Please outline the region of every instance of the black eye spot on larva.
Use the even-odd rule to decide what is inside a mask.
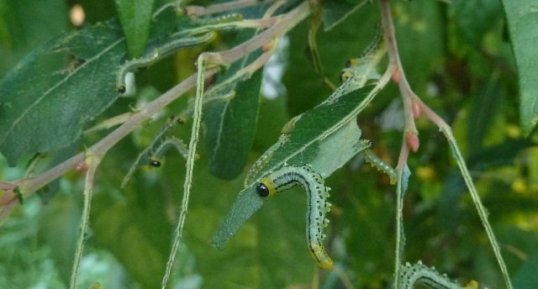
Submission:
[[[117,87],[116,90],[118,93],[123,94],[126,92],[126,87],[123,85],[121,85]]]
[[[161,162],[156,160],[151,160],[150,162],[150,166],[157,168],[161,166]]]
[[[267,197],[269,194],[269,190],[266,185],[262,183],[258,183],[256,186],[256,191],[260,197]]]

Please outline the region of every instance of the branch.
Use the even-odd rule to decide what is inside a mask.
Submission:
[[[193,74],[171,89],[153,101],[141,107],[135,112],[119,127],[88,149],[96,156],[102,159],[110,149],[153,115],[177,99],[196,85],[196,74]],[[310,10],[307,2],[301,4],[278,20],[275,24],[261,33],[239,45],[227,51],[220,53],[208,53],[209,59],[212,63],[219,63],[230,64],[242,58],[255,50],[264,46],[270,43],[276,38],[286,33],[294,27],[301,21],[309,15]],[[13,182],[0,182],[0,187],[5,193],[1,201],[0,216],[5,216],[15,207],[18,197],[14,190],[3,189],[4,187],[15,188],[19,190],[23,197],[29,197],[37,190],[68,172],[74,169],[80,164],[84,162],[84,153],[80,153],[32,178],[23,179]],[[213,68],[206,71],[205,76],[206,79],[210,78],[218,72],[220,68]]]
[[[197,6],[193,5],[183,8],[185,14],[189,16],[202,16],[214,14],[219,13],[226,12],[230,10],[234,10],[248,7],[261,4],[259,0],[237,0],[229,2],[211,5],[206,7],[202,6]]]
[[[446,137],[469,191],[498,263],[507,288],[512,289],[512,286],[506,265],[500,251],[499,246],[492,228],[488,220],[486,210],[483,205],[473,182],[449,125],[420,99],[412,90],[407,80],[400,59],[394,29],[389,0],[381,0],[381,12],[383,27],[387,43],[390,61],[390,65],[395,67],[395,71],[393,76],[393,80],[398,83],[404,106],[405,120],[405,124],[403,140],[397,167],[399,175],[397,209],[397,243],[396,248],[394,286],[399,285],[399,277],[401,253],[400,244],[403,232],[403,225],[401,224],[402,216],[401,212],[403,205],[401,198],[403,193],[400,187],[401,179],[410,151],[417,152],[419,145],[418,134],[415,125],[414,119],[419,117],[423,114],[432,122],[433,122]]]
[[[81,218],[79,235],[74,259],[72,267],[70,282],[70,289],[77,289],[78,272],[80,268],[80,262],[82,258],[86,235],[89,225],[89,220],[95,175],[96,171],[101,159],[93,154],[90,151],[86,153],[84,162],[87,167],[84,192],[84,204]]]

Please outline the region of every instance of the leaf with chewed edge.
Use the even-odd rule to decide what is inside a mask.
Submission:
[[[294,118],[284,126],[282,135],[277,143],[267,150],[251,169],[245,181],[246,188],[240,192],[229,213],[213,238],[213,244],[217,247],[222,247],[228,239],[232,237],[246,220],[263,205],[264,200],[256,192],[256,180],[271,171],[285,165],[301,165],[308,164],[323,177],[327,177],[350,160],[355,155],[370,146],[368,142],[360,139],[361,133],[355,121],[355,116],[364,106],[363,100],[378,92],[378,86],[369,85],[363,88],[336,98],[331,98],[314,108]]]

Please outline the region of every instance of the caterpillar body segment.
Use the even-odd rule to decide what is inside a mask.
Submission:
[[[401,266],[400,274],[399,289],[413,289],[416,284],[422,284],[425,288],[434,289],[465,289],[459,285],[448,278],[445,274],[441,274],[434,269],[426,266],[420,261],[417,263],[412,265],[409,263],[404,264],[406,265]]]
[[[308,166],[294,167],[296,166],[285,166],[273,172],[262,178],[256,186],[256,190],[259,196],[263,198],[272,196],[278,193],[291,188],[297,185],[301,186],[306,192],[307,196],[306,231],[306,238],[308,247],[311,254],[321,268],[329,270],[333,269],[334,263],[326,251],[323,245],[323,241],[326,236],[323,232],[323,228],[327,226],[329,222],[325,215],[330,211],[330,203],[326,200],[329,196],[329,189],[324,185],[324,181],[321,175]]]

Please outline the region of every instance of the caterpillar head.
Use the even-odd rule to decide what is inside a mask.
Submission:
[[[258,184],[256,186],[256,191],[260,197],[264,198],[270,196],[274,195],[276,193],[276,189],[273,183],[270,179],[266,178],[262,178]]]

